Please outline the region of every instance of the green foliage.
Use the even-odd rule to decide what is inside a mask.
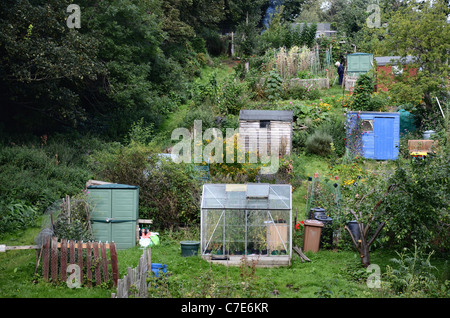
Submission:
[[[330,118],[322,122],[317,129],[318,130],[328,134],[332,137],[334,150],[338,157],[342,157],[345,152],[345,142],[346,136],[345,125],[345,121],[342,116],[330,116]]]
[[[448,76],[450,68],[447,62],[448,54],[450,47],[449,42],[442,40],[450,37],[450,29],[447,22],[448,8],[447,3],[440,1],[431,5],[431,1],[423,1],[423,3],[418,4],[414,2],[409,2],[394,14],[389,22],[389,33],[386,39],[387,48],[399,55],[403,57],[410,55],[414,57],[414,62],[411,66],[420,68],[421,70],[410,82],[413,88],[425,94],[425,102],[430,108],[431,104],[431,95],[439,91],[444,90],[445,85],[448,85]]]
[[[416,241],[419,247],[432,247],[442,249],[448,248],[449,244],[448,231],[449,216],[448,212],[450,187],[448,177],[450,170],[450,164],[447,150],[442,149],[435,155],[429,154],[425,160],[408,159],[408,161],[398,164],[390,182],[399,189],[388,196],[387,204],[389,212],[392,216],[387,225],[392,246],[409,247]]]
[[[136,122],[131,126],[130,131],[128,135],[128,140],[131,144],[133,142],[135,143],[148,144],[151,140],[154,134],[153,128],[153,124],[145,125],[143,117],[142,119],[141,117],[140,121]]]
[[[0,191],[2,194],[2,198],[8,201],[18,200],[22,200],[28,204],[34,206],[40,211],[53,202],[68,194],[74,194],[84,187],[86,182],[90,178],[90,173],[86,168],[79,166],[74,166],[65,162],[60,162],[58,153],[48,154],[40,147],[11,146],[0,148]]]
[[[100,43],[99,39],[89,34],[84,34],[75,29],[68,29],[65,23],[65,14],[69,1],[50,1],[44,5],[29,1],[7,1],[0,12],[0,27],[5,31],[0,34],[1,45],[0,50],[0,82],[2,87],[2,107],[3,117],[8,119],[5,123],[10,128],[19,121],[22,130],[26,129],[33,130],[43,127],[38,119],[49,118],[55,121],[73,125],[86,118],[86,110],[82,106],[80,97],[83,93],[83,87],[95,81],[106,72],[102,64],[97,58]]]
[[[306,142],[306,149],[309,153],[316,154],[321,156],[325,156],[331,153],[331,144],[333,141],[332,137],[327,133],[323,131],[319,130],[317,130],[311,135],[307,137]]]
[[[221,114],[228,115],[238,115],[241,109],[245,107],[248,101],[247,92],[248,88],[246,82],[241,82],[239,79],[230,77],[222,84],[221,90],[219,96],[219,109]]]
[[[286,44],[286,37],[289,35],[288,28],[282,20],[282,16],[284,7],[281,7],[277,12],[273,14],[269,27],[265,29],[261,36],[261,39],[264,44],[262,45],[272,48],[280,48]]]
[[[265,88],[265,92],[266,94],[268,99],[272,102],[280,99],[282,91],[282,79],[278,72],[275,70],[271,70],[267,79],[267,82]]]
[[[406,297],[421,297],[429,295],[444,297],[448,297],[449,293],[448,285],[442,285],[442,289],[435,275],[436,271],[436,267],[432,265],[430,259],[434,252],[430,252],[426,257],[421,249],[415,246],[413,252],[406,249],[401,253],[396,252],[399,257],[391,259],[395,266],[388,265],[384,277],[387,281],[391,289],[396,293]]]
[[[37,209],[25,201],[23,200],[17,199],[10,202],[5,202],[3,198],[0,202],[0,233],[4,234],[14,232],[21,231],[33,226],[37,225],[37,221],[39,216]]]
[[[93,241],[94,239],[91,224],[90,215],[95,206],[89,199],[87,191],[75,195],[71,197],[67,196],[64,202],[60,201],[55,202],[52,208],[56,207],[57,211],[52,211],[57,217],[54,221],[53,225],[54,235],[60,239],[63,239],[79,241]]]
[[[368,111],[373,111],[372,106],[371,99],[371,95],[374,91],[374,86],[372,78],[369,74],[361,74],[358,78],[352,97],[353,101],[353,105],[352,103],[353,110]]]

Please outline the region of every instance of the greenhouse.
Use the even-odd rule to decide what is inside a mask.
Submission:
[[[240,263],[244,254],[249,261],[256,261],[256,266],[282,266],[290,264],[292,249],[292,210],[291,185],[287,184],[207,184],[203,185],[203,190],[201,204],[201,251],[202,257],[213,262],[221,262],[231,265]]]

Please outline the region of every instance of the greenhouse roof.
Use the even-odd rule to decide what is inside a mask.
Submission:
[[[206,184],[203,186],[202,201],[202,209],[237,209],[260,210],[291,210],[291,185],[287,184],[265,184],[255,183],[253,184]]]

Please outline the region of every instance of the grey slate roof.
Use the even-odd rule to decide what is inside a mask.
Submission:
[[[391,65],[397,65],[398,61],[400,61],[401,57],[402,56],[380,56],[382,57],[377,57],[373,58],[376,60],[378,66],[383,66],[388,64]],[[404,64],[408,64],[414,62],[413,57],[411,56],[406,56],[406,58],[402,60]]]
[[[239,120],[264,120],[283,121],[287,121],[292,122],[293,120],[293,111],[287,110],[286,111],[282,110],[240,110]]]

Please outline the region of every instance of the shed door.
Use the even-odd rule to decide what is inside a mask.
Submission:
[[[97,220],[92,223],[92,227],[94,238],[98,241],[107,242],[105,241],[111,242],[111,224],[104,221],[108,218],[111,218],[111,201],[112,191],[109,189],[90,189],[90,198],[94,201],[95,205],[91,218],[93,220]]]
[[[375,117],[374,124],[374,159],[383,160],[394,159],[394,118],[384,117]]]

